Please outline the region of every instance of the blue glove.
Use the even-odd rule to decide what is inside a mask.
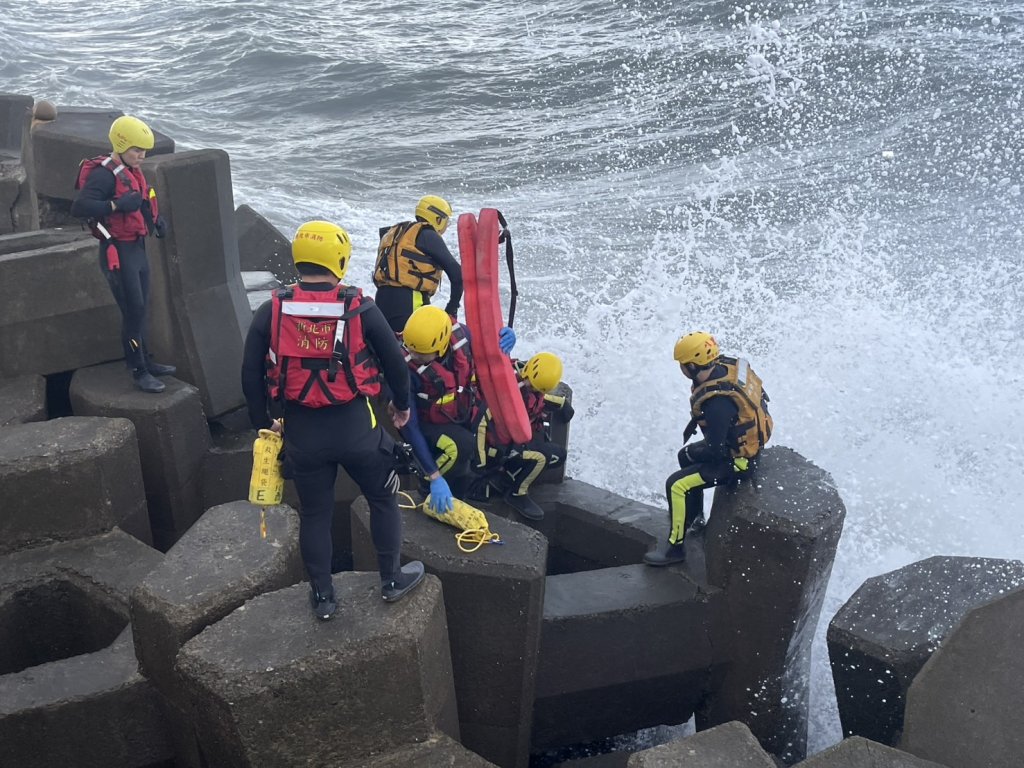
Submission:
[[[499,332],[499,344],[501,351],[507,355],[512,351],[516,342],[516,335],[511,327],[503,327]]]
[[[449,486],[443,477],[439,477],[430,481],[430,505],[433,511],[437,514],[445,514],[453,509],[453,498]]]
[[[156,238],[161,239],[165,237],[168,227],[165,219],[161,216],[157,216],[153,223],[153,229]]]

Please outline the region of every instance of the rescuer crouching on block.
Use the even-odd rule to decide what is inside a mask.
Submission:
[[[338,465],[344,468],[360,488],[370,508],[372,539],[377,552],[383,600],[394,603],[423,581],[424,567],[418,560],[400,567],[402,520],[397,501],[398,478],[393,467],[394,441],[378,423],[369,401],[380,394],[382,373],[393,397],[389,408],[395,426],[401,428],[409,418],[409,378],[401,347],[377,306],[358,289],[342,284],[351,254],[351,242],[344,228],[320,220],[300,226],[292,243],[292,255],[300,282],[279,290],[255,312],[246,340],[242,372],[242,384],[253,428],[282,431],[282,422],[268,416],[268,396],[283,409],[285,454],[283,474],[294,481],[300,500],[300,549],[310,582],[310,601],[315,617],[327,621],[337,609],[331,575],[334,489]]]
[[[431,505],[438,514],[450,510],[452,497],[464,498],[471,476],[474,459],[477,455],[476,428],[485,405],[478,387],[468,334],[461,324],[453,323],[450,316],[440,308],[428,305],[417,309],[406,322],[403,337],[414,404],[411,417],[402,432],[430,484]],[[507,354],[515,344],[515,335],[511,328],[501,328],[499,340],[502,351]]]
[[[131,116],[121,116],[112,123],[109,133],[112,150],[111,155],[83,160],[74,186],[78,192],[71,206],[72,215],[87,220],[91,232],[100,242],[100,267],[122,315],[121,339],[126,362],[131,369],[135,385],[144,392],[157,393],[164,391],[166,385],[155,377],[176,373],[176,367],[154,362],[148,354],[145,339],[150,273],[144,238],[152,231],[158,239],[166,235],[167,225],[156,209],[156,194],[149,186],[141,170],[142,161],[155,144],[153,132],[143,121]]]
[[[420,199],[415,210],[415,221],[405,221],[380,230],[380,241],[373,281],[377,288],[376,301],[395,333],[401,333],[408,319],[417,308],[428,304],[440,285],[442,274],[447,275],[450,285],[450,297],[445,310],[454,320],[457,316],[463,294],[463,280],[461,266],[451,253],[442,238],[449,224],[453,209],[446,200],[435,195],[427,195]]]
[[[648,565],[661,566],[684,562],[685,558],[683,541],[687,531],[696,532],[704,527],[703,492],[705,488],[735,482],[752,468],[753,461],[770,437],[774,423],[767,409],[768,397],[759,378],[745,360],[720,355],[718,344],[709,333],[695,332],[681,337],[675,344],[674,357],[683,373],[692,383],[690,397],[691,419],[684,431],[684,445],[678,455],[679,470],[666,479],[666,491],[670,520],[669,535],[664,545],[645,554],[643,559]],[[689,446],[685,445],[699,425],[704,439]]]
[[[532,520],[544,519],[544,511],[528,495],[531,485],[546,468],[563,464],[566,459],[566,448],[550,440],[550,419],[566,423],[574,416],[574,409],[565,397],[552,394],[562,380],[563,366],[560,358],[548,352],[539,352],[525,362],[513,360],[517,381],[532,428],[532,440],[523,446],[506,446],[499,443],[490,410],[485,411],[477,430],[479,471],[487,473],[476,482],[470,492],[471,498],[488,499],[494,490],[503,495],[506,502],[526,518]]]

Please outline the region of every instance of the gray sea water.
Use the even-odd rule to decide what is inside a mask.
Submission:
[[[516,235],[520,297],[516,323],[522,355],[546,348],[563,356],[578,405],[568,469],[571,476],[658,505],[686,422],[686,385],[670,357],[674,338],[694,328],[712,331],[726,350],[748,357],[771,393],[777,443],[790,446],[831,472],[848,507],[847,521],[814,646],[810,748],[816,752],[841,738],[823,635],[829,619],[864,579],[934,554],[1024,558],[1024,375],[1022,329],[1024,2],[962,0],[847,0],[738,3],[704,0],[367,2],[237,2],[225,0],[102,4],[5,0],[0,5],[0,89],[71,104],[120,108],[177,139],[179,148],[221,147],[231,154],[236,203],[250,203],[289,235],[304,219],[328,218],[348,228],[356,244],[351,280],[368,285],[378,227],[408,216],[421,193],[441,193],[461,212],[492,205],[504,210]]]

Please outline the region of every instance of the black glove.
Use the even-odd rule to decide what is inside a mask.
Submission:
[[[153,230],[156,238],[161,239],[165,237],[168,227],[166,220],[161,216],[157,216],[153,223]]]
[[[564,423],[568,423],[573,417],[575,412],[573,407],[567,399],[562,406],[562,407],[557,410],[554,415],[559,422]]]
[[[139,210],[142,204],[142,197],[140,193],[136,191],[130,191],[115,200],[115,209],[120,212],[134,212]]]

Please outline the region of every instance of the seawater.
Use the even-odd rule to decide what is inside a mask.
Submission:
[[[0,29],[0,88],[68,105],[112,107],[140,116],[177,140],[179,149],[219,147],[231,153],[236,204],[250,203],[289,236],[304,219],[327,218],[348,227],[356,244],[350,278],[368,286],[378,227],[407,217],[421,193],[443,194],[461,212],[494,205],[506,213],[517,240],[519,354],[547,349],[562,355],[577,402],[569,475],[657,505],[686,421],[686,385],[670,357],[674,338],[694,328],[712,331],[727,351],[748,357],[771,393],[777,444],[790,446],[831,473],[847,506],[846,523],[813,648],[811,753],[841,738],[824,640],[828,620],[865,579],[934,554],[1024,557],[1022,343],[1024,2],[852,0],[740,3],[669,0],[390,3],[386,2],[125,2],[88,8],[62,0],[6,0]]]

